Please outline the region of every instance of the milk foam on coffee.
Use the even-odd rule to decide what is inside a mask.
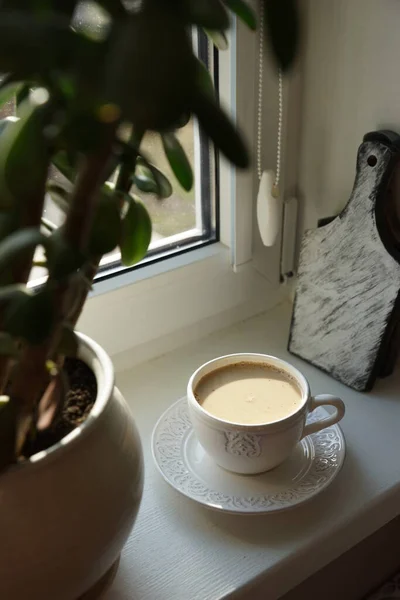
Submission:
[[[277,421],[295,413],[302,403],[302,394],[296,382],[287,374],[268,365],[253,363],[240,363],[217,369],[200,380],[194,391],[197,400],[207,412],[223,420],[243,424],[262,424]]]

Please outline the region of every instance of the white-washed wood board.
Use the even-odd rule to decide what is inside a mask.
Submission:
[[[388,224],[389,202],[394,202],[389,193],[392,175],[400,157],[400,137],[392,132],[374,132],[366,135],[358,151],[356,178],[351,196],[343,212],[328,223],[314,230],[307,230],[302,239],[296,292],[289,343],[290,352],[308,361],[354,389],[361,391],[370,390],[377,376],[390,374],[397,349],[398,324],[399,320],[400,256],[396,238]]]

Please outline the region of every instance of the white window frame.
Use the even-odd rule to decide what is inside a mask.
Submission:
[[[257,272],[252,263],[254,171],[239,174],[226,161],[220,160],[220,242],[154,263],[96,284],[78,323],[78,328],[98,341],[109,353],[120,368],[125,368],[165,352],[274,306],[286,293]],[[246,32],[234,22],[230,37],[230,50],[219,54],[219,83],[221,102],[233,119],[238,121],[250,147],[254,147],[254,117],[256,58],[256,35]],[[243,71],[238,73],[238,30],[240,35],[240,54],[247,59],[242,62]],[[240,78],[246,79],[240,87],[236,85]],[[254,69],[249,69],[248,64],[254,64]]]

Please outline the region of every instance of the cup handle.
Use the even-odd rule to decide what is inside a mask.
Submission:
[[[335,407],[335,413],[329,416],[312,423],[307,424],[303,430],[302,439],[308,435],[315,433],[340,421],[343,417],[345,413],[345,406],[342,400],[335,396],[328,394],[322,394],[311,398],[310,408],[310,412],[314,411],[319,406],[329,405]]]

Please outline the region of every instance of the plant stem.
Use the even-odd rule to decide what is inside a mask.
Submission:
[[[29,195],[21,205],[20,228],[35,227],[40,227],[44,204],[47,169],[44,167],[42,186],[37,189],[30,192]],[[26,284],[29,278],[32,266],[34,251],[25,253],[24,257],[15,263],[12,268],[12,275],[13,283],[17,283]],[[10,375],[12,362],[8,356],[0,356],[0,394],[3,394],[7,385]],[[3,321],[3,314],[0,310],[0,327]]]
[[[62,324],[69,311],[69,296],[70,286],[68,281],[56,282],[50,277],[47,285],[53,285],[55,289],[54,297],[55,319],[55,325],[51,334],[43,343],[37,346],[26,346],[23,350],[12,379],[10,397],[17,402],[19,415],[16,445],[17,456],[21,450],[25,439],[34,419],[34,408],[37,404],[48,383],[48,374],[46,368],[46,360],[55,354],[60,337]],[[115,130],[115,125],[109,128],[104,143],[99,150],[85,158],[71,197],[71,203],[65,226],[65,238],[68,243],[81,251],[85,251],[94,213],[97,196],[96,192],[103,181],[103,177],[111,151]],[[84,301],[79,306],[81,312]]]
[[[21,357],[13,374],[10,392],[10,396],[17,405],[18,416],[17,423],[17,433],[15,449],[17,457],[22,448],[33,421],[34,413],[33,409],[39,397],[40,393],[44,390],[47,380],[47,373],[45,367],[48,351],[47,342],[39,346],[29,346],[24,349]]]
[[[78,299],[72,311],[69,315],[68,320],[73,327],[75,327],[78,320],[84,307],[90,289],[88,285],[84,285],[77,289]],[[97,273],[101,258],[101,256],[93,258],[91,262],[84,266],[82,270],[82,274],[86,280],[92,283]]]
[[[129,192],[131,185],[131,179],[132,171],[134,171],[136,158],[135,156],[129,163],[125,163],[121,166],[116,185],[116,190],[120,191]],[[68,319],[72,326],[75,326],[84,307],[89,291],[88,286],[77,288],[77,293],[79,297],[78,301]],[[100,264],[101,256],[93,258],[90,262],[85,265],[82,270],[82,274],[86,280],[93,282]],[[134,144],[138,149],[144,134],[142,133],[134,133],[132,132],[130,136],[129,142]]]
[[[86,248],[95,208],[96,200],[96,193],[104,180],[104,175],[111,152],[115,129],[113,126],[108,133],[107,140],[98,151],[84,158],[84,161],[76,182],[75,187],[70,200],[70,209],[68,213],[65,225],[65,239],[78,250],[84,252]]]
[[[116,184],[116,190],[123,192],[128,193],[132,185],[131,180],[132,175],[135,170],[135,165],[138,154],[132,154],[129,161],[128,160],[121,165]],[[144,132],[140,131],[136,131],[136,132],[132,130],[129,139],[127,143],[139,150],[140,144],[143,138]]]

